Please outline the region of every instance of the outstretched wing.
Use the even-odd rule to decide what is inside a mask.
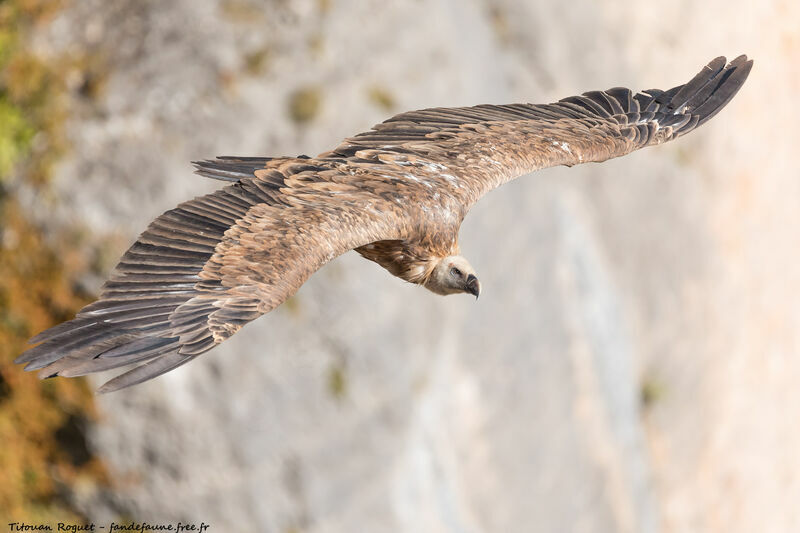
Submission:
[[[726,66],[724,57],[715,59],[687,83],[667,91],[651,90],[636,94],[622,88],[584,94],[547,105],[524,104],[413,111],[399,115],[315,158],[226,158],[198,163],[199,174],[236,183],[211,194],[185,203],[157,218],[123,257],[97,302],[81,310],[76,318],[37,335],[30,341],[41,343],[16,359],[30,370],[41,369],[42,375],[75,376],[135,363],[144,363],[109,382],[99,390],[108,391],[135,384],[173,369],[217,345],[253,319],[283,303],[321,265],[345,251],[380,240],[405,239],[417,233],[451,228],[454,204],[464,212],[486,192],[515,177],[543,167],[601,161],[679,137],[711,118],[737,93],[753,65],[742,55]],[[418,220],[409,220],[409,203],[421,204],[411,211],[422,217],[446,217],[423,228]]]
[[[403,238],[390,207],[379,210],[360,209],[365,193],[354,185],[333,182],[329,174],[337,172],[302,159],[286,160],[254,175],[251,167],[248,177],[211,194],[186,202],[158,217],[124,255],[97,301],[82,309],[74,319],[44,331],[30,341],[42,343],[22,354],[16,362],[28,363],[26,370],[41,369],[42,376],[76,376],[136,363],[145,363],[109,381],[99,391],[105,392],[136,384],[182,365],[228,338],[246,323],[278,306],[296,291],[311,274],[328,261],[346,251],[379,239]],[[215,173],[213,162],[198,163],[200,171]],[[225,168],[228,175],[239,170],[234,165]]]
[[[419,173],[438,174],[440,186],[463,203],[465,211],[488,191],[516,177],[545,167],[603,161],[626,154],[643,147],[668,141],[686,134],[710,119],[733,98],[748,76],[752,63],[743,55],[726,65],[724,56],[714,59],[687,83],[665,91],[654,89],[635,94],[626,87],[590,92],[549,104],[481,105],[463,108],[435,108],[403,113],[375,126],[372,130],[348,139],[331,152],[322,155],[375,160],[416,168]]]

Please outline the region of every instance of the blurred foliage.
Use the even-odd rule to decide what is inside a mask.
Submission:
[[[16,162],[27,152],[34,132],[18,108],[0,99],[0,177],[4,177],[10,174]]]
[[[643,409],[646,411],[652,408],[659,401],[664,397],[665,391],[664,385],[659,380],[652,376],[646,376],[640,385],[640,403]]]
[[[4,184],[18,165],[25,165],[24,171],[15,174],[24,174],[29,184],[38,185],[46,182],[51,166],[64,150],[66,143],[62,127],[65,116],[65,108],[61,95],[64,91],[64,72],[45,64],[26,48],[24,36],[31,28],[46,22],[59,7],[59,2],[52,0],[7,0],[0,3],[0,184]]]
[[[396,106],[395,100],[392,94],[389,90],[382,86],[374,85],[368,89],[368,96],[371,102],[382,110],[387,111],[393,110]]]
[[[268,69],[269,62],[272,52],[270,48],[266,46],[263,46],[245,55],[245,72],[252,76],[258,76],[264,74]]]
[[[304,124],[310,121],[317,116],[320,110],[322,97],[320,89],[316,87],[311,86],[309,87],[301,88],[294,91],[289,97],[288,109],[289,114],[293,121],[299,124]]]
[[[331,10],[332,6],[332,0],[317,0],[317,6],[321,14],[326,14]]]
[[[343,400],[347,393],[347,384],[346,369],[343,363],[338,363],[331,366],[328,373],[328,389],[331,395],[337,400]]]
[[[43,230],[28,218],[16,198],[16,191],[26,187],[38,191],[46,190],[51,167],[66,148],[64,129],[65,63],[58,62],[58,67],[38,59],[26,46],[26,37],[31,29],[48,21],[60,7],[60,2],[51,0],[5,0],[0,2],[0,443],[0,470],[4,478],[0,486],[0,514],[14,520],[41,523],[80,519],[79,514],[67,504],[66,488],[87,483],[106,483],[104,468],[88,451],[84,437],[84,424],[96,416],[91,393],[83,379],[64,379],[40,381],[35,374],[23,372],[11,361],[24,350],[28,337],[71,316],[89,298],[77,288],[76,278],[87,268],[68,233],[46,239]]]
[[[222,16],[231,22],[240,23],[246,23],[255,24],[263,22],[265,15],[265,10],[256,3],[251,0],[221,0],[220,9]]]
[[[0,249],[0,442],[0,466],[5,482],[0,485],[0,509],[16,520],[47,522],[76,516],[60,499],[60,489],[87,480],[102,481],[104,477],[101,465],[89,455],[82,438],[82,425],[95,417],[91,393],[84,380],[64,379],[40,381],[35,374],[21,372],[21,368],[11,361],[25,349],[29,337],[41,330],[71,317],[75,310],[87,302],[86,296],[78,293],[70,281],[71,275],[83,269],[80,259],[69,255],[68,244],[62,249],[54,249],[44,241],[42,233],[27,221],[15,201],[5,199],[0,205],[0,218],[3,224],[2,245]]]
[[[506,13],[500,6],[492,3],[489,6],[488,18],[495,36],[500,44],[507,46],[511,43],[512,38],[511,31],[511,26]]]
[[[324,37],[322,33],[317,32],[311,35],[310,35],[307,42],[308,46],[308,50],[313,59],[320,59],[325,51],[325,41]]]

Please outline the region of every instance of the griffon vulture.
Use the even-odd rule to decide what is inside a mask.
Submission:
[[[457,238],[460,225],[471,206],[487,192],[519,176],[546,167],[603,161],[680,137],[706,122],[728,103],[746,80],[753,63],[742,55],[727,65],[724,57],[714,59],[687,83],[668,90],[648,90],[635,94],[626,87],[590,92],[545,105],[521,104],[427,109],[402,113],[316,157],[224,157],[194,163],[198,174],[231,183],[215,192],[184,203],[156,218],[124,255],[96,301],[80,310],[75,318],[38,334],[29,342],[40,343],[16,359],[30,370],[41,369],[41,377],[76,376],[141,362],[99,388],[102,393],[140,383],[182,365],[218,345],[250,321],[276,308],[294,293],[318,268],[351,249],[402,279],[443,295],[466,292],[477,297],[481,287],[473,268],[460,254]]]

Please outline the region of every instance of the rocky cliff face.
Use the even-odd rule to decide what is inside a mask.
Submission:
[[[637,89],[682,84],[714,55],[747,53],[757,60],[751,78],[734,101],[715,120],[682,140],[603,164],[539,172],[492,193],[473,209],[462,229],[461,248],[482,276],[482,299],[441,298],[400,282],[351,253],[320,271],[292,300],[201,359],[142,386],[99,398],[105,419],[93,431],[93,445],[118,479],[112,491],[75,495],[90,517],[206,521],[220,531],[726,531],[787,531],[800,528],[799,348],[800,342],[798,243],[800,220],[800,174],[794,155],[800,78],[796,4],[775,0],[766,4],[679,1],[651,6],[506,1],[358,2],[354,0],[126,2],[92,0],[76,3],[39,32],[39,51],[81,49],[95,57],[105,73],[97,100],[75,102],[71,133],[76,150],[60,167],[56,183],[65,206],[58,215],[119,236],[119,253],[156,214],[218,185],[193,175],[187,161],[218,155],[313,155],[395,113],[421,107],[552,100],[587,90],[623,85]]]

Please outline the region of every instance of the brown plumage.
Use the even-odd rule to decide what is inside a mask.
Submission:
[[[636,94],[622,88],[587,93],[546,105],[521,104],[429,109],[402,113],[314,158],[223,158],[195,163],[199,174],[233,183],[217,191],[182,204],[155,219],[122,258],[97,301],[83,308],[74,319],[40,333],[30,341],[38,344],[16,359],[30,370],[41,369],[41,376],[76,376],[135,363],[143,363],[106,383],[100,391],[114,390],[147,380],[185,363],[228,338],[248,322],[274,309],[292,295],[318,268],[344,252],[354,250],[396,276],[440,294],[463,292],[478,296],[481,287],[469,263],[459,255],[457,240],[460,224],[473,203],[490,190],[518,176],[546,167],[602,161],[682,136],[714,116],[739,90],[753,65],[744,55],[726,65],[723,57],[715,59],[686,84],[666,91],[650,90]]]

